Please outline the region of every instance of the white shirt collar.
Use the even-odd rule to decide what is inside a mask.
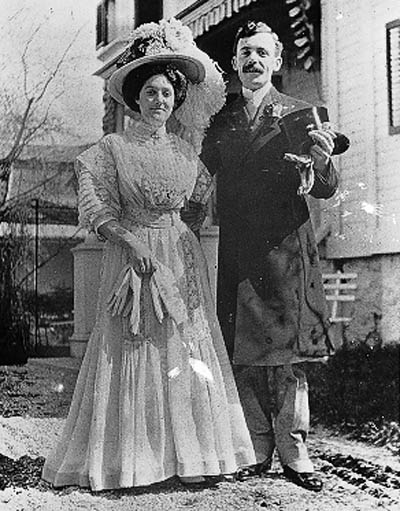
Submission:
[[[254,91],[246,88],[242,87],[242,92],[243,96],[247,101],[251,101],[254,106],[258,108],[266,94],[271,90],[272,84],[269,82],[262,87]]]

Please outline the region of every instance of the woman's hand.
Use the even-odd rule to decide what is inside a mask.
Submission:
[[[157,261],[148,248],[133,234],[129,230],[122,226],[115,220],[111,220],[99,226],[98,232],[107,239],[124,247],[129,251],[131,262],[137,274],[149,274],[154,272],[157,268]]]
[[[139,274],[150,274],[154,272],[157,268],[157,264],[156,260],[153,256],[150,251],[146,246],[139,242],[133,242],[131,248],[130,258],[135,271]]]

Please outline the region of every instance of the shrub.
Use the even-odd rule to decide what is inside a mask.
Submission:
[[[340,349],[326,364],[318,363],[309,363],[306,368],[310,389],[310,407],[314,418],[324,424],[334,426],[360,427],[370,422],[379,426],[392,421],[399,422],[399,388],[400,344],[390,344],[375,350],[369,350],[363,345],[350,349]]]
[[[0,349],[0,356],[1,364],[5,365],[12,364],[24,364],[27,360],[27,346],[29,342],[29,321],[25,313],[24,298],[23,292],[18,286],[16,282],[16,270],[20,261],[24,257],[25,247],[24,238],[10,235],[5,235],[0,238]]]
[[[26,310],[33,316],[35,313],[36,307],[41,318],[48,318],[53,320],[57,319],[60,320],[65,319],[72,320],[73,300],[73,289],[69,288],[62,288],[58,287],[52,291],[45,294],[39,294],[37,297],[33,291],[28,291],[26,294]]]

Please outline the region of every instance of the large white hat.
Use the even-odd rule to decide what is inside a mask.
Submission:
[[[197,47],[193,39],[192,31],[178,20],[172,18],[168,20],[162,20],[158,23],[146,23],[134,29],[130,36],[129,43],[117,63],[117,69],[111,76],[108,83],[109,92],[116,101],[124,104],[122,89],[124,81],[131,72],[146,64],[172,64],[188,78],[188,87],[184,103],[174,111],[170,119],[174,131],[193,145],[198,153],[201,148],[201,143],[211,118],[221,109],[225,102],[226,94],[222,71],[208,55]]]
[[[113,73],[109,80],[108,89],[113,98],[120,103],[124,104],[122,89],[125,78],[133,71],[146,64],[171,64],[186,76],[194,84],[202,82],[205,77],[205,69],[202,63],[197,59],[191,56],[179,54],[170,53],[161,53],[157,55],[149,55],[143,56],[123,65]]]

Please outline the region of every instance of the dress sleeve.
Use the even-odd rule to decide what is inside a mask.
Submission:
[[[214,188],[214,179],[210,174],[205,166],[199,158],[198,160],[198,172],[196,182],[191,196],[189,200],[197,203],[206,204]]]
[[[97,233],[99,227],[110,220],[118,220],[120,216],[120,200],[117,179],[117,168],[111,151],[109,137],[105,138],[78,156],[76,163],[76,171],[78,178],[79,189],[78,194],[79,221],[82,226]]]

